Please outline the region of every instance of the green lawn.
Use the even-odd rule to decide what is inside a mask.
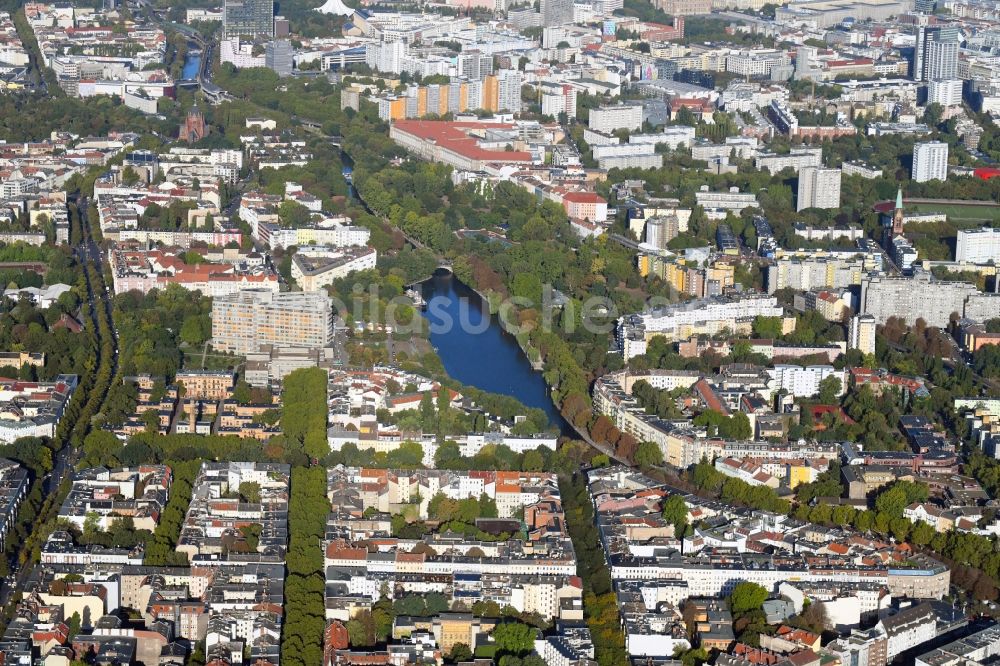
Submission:
[[[905,211],[916,213],[943,213],[947,215],[949,222],[959,223],[964,222],[988,222],[1000,220],[1000,205],[994,206],[970,206],[959,204],[905,204]]]

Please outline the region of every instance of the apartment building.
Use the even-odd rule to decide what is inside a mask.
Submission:
[[[295,347],[313,349],[327,347],[332,344],[334,333],[334,313],[330,297],[323,291],[273,293],[269,290],[243,290],[231,295],[214,299],[212,307],[212,347],[218,350],[243,355],[259,352],[263,347],[276,348]]]
[[[812,167],[805,167],[799,170],[797,189],[796,210],[800,211],[809,208],[831,209],[840,207],[841,177],[841,170]]]
[[[605,106],[590,110],[588,125],[590,129],[607,134],[611,134],[615,131],[621,129],[632,131],[641,129],[643,120],[643,108],[639,105],[619,105],[615,106]]]
[[[966,229],[958,230],[957,235],[955,261],[979,264],[992,263],[1000,263],[1000,229],[994,229],[990,227],[985,227],[980,229]]]
[[[969,283],[952,281],[939,281],[924,271],[916,271],[912,278],[883,276],[877,275],[863,278],[861,284],[860,313],[873,315],[880,326],[891,317],[900,318],[911,324],[921,317],[929,326],[944,327],[949,323],[950,316],[955,313],[961,316],[966,308],[966,301],[980,294],[975,286]]]
[[[114,521],[124,517],[130,518],[137,529],[154,531],[168,500],[171,483],[171,469],[163,465],[142,465],[137,467],[112,469],[102,467],[86,469],[74,472],[72,480],[73,485],[59,512],[59,518],[75,525],[82,531],[89,520],[96,520],[96,527],[101,530],[109,531]]]
[[[14,461],[0,457],[0,548],[5,548],[7,544],[7,535],[14,524],[20,504],[27,494],[30,484],[29,471]]]
[[[310,246],[299,249],[292,258],[291,276],[305,292],[313,292],[321,290],[335,281],[346,277],[353,272],[375,269],[377,259],[377,250],[367,247],[358,247],[338,248],[322,246]]]
[[[805,252],[780,252],[767,268],[766,277],[767,293],[773,293],[778,290],[788,288],[803,291],[818,289],[843,289],[859,285],[868,272],[882,269],[882,254],[855,252],[803,251]]]
[[[175,382],[179,385],[184,387],[184,399],[223,400],[230,396],[234,383],[233,372],[227,371],[188,369],[178,371],[175,377]]]
[[[760,294],[728,297],[724,296],[700,299],[654,309],[644,312],[620,317],[617,328],[617,337],[626,359],[645,353],[646,342],[655,335],[662,335],[669,341],[686,339],[699,334],[715,335],[726,328],[732,331],[749,331],[749,325],[755,317],[782,317],[784,312],[775,297]]]
[[[926,182],[932,180],[946,180],[948,172],[948,144],[937,141],[918,143],[914,145],[912,160],[912,179],[917,182]]]
[[[822,148],[801,148],[784,153],[758,152],[754,159],[756,168],[768,171],[772,176],[789,167],[797,173],[802,169],[808,167],[822,167]]]
[[[870,314],[852,316],[849,324],[848,345],[848,349],[856,349],[867,355],[875,353],[876,324],[876,320],[874,316]]]
[[[240,559],[240,553],[272,563],[283,563],[288,541],[287,513],[288,509],[290,466],[280,464],[239,462],[206,463],[202,465],[193,485],[193,496],[179,534],[176,550],[193,562],[203,559]],[[233,546],[241,542],[239,528],[253,524],[260,525],[260,534],[254,547]],[[254,484],[254,491],[259,497],[250,498],[243,495],[245,484]]]
[[[798,365],[784,364],[776,364],[773,368],[768,370],[774,381],[774,388],[784,390],[797,397],[811,397],[819,393],[821,381],[829,377],[834,377],[840,380],[841,386],[840,395],[844,392],[846,385],[843,371],[837,370],[832,365],[815,365],[803,367]]]
[[[264,288],[277,292],[280,286],[277,274],[262,262],[258,265],[215,264],[211,263],[188,264],[184,261],[183,253],[177,250],[126,251],[119,249],[111,249],[109,255],[115,293],[122,293],[134,290],[146,293],[154,289],[164,289],[170,284],[176,284],[190,291],[200,291],[206,296],[219,297],[235,293],[243,289]]]
[[[754,193],[741,193],[737,187],[733,187],[725,192],[712,192],[708,190],[708,186],[704,185],[695,195],[697,204],[701,206],[709,219],[724,219],[730,212],[738,216],[746,208],[759,208],[759,203]]]
[[[60,375],[52,382],[32,382],[0,378],[0,442],[10,443],[22,437],[53,437],[64,410],[78,384],[78,377],[74,375]]]

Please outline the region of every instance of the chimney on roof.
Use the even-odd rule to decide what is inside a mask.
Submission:
[[[188,416],[189,434],[194,434],[196,429],[195,401],[193,397],[189,400],[189,412]]]

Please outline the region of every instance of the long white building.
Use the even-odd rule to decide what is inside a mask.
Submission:
[[[726,328],[734,332],[745,329],[749,333],[749,327],[755,317],[783,317],[783,308],[779,305],[776,297],[759,294],[752,294],[738,297],[712,297],[662,307],[620,318],[617,330],[619,343],[625,355],[625,360],[644,353],[648,340],[657,335],[663,336],[669,341],[684,339],[701,334],[714,335]]]
[[[643,110],[640,105],[618,105],[601,107],[590,111],[588,126],[593,130],[609,134],[619,129],[636,130],[642,128]]]
[[[992,261],[996,263],[1000,262],[1000,230],[987,227],[979,229],[958,230],[957,234],[955,262],[965,262],[977,264],[984,264]]]
[[[819,393],[821,382],[828,377],[834,376],[841,381],[841,395],[845,386],[843,371],[837,370],[832,365],[815,365],[803,367],[798,365],[788,364],[777,364],[772,369],[768,369],[774,380],[774,389],[784,390],[796,397],[811,397]]]

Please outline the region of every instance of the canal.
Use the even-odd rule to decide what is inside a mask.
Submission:
[[[445,271],[440,271],[422,284],[422,295],[428,305],[424,314],[430,325],[430,342],[435,348],[449,376],[464,384],[489,392],[512,396],[529,407],[542,409],[563,435],[577,436],[556,408],[541,374],[533,369],[514,337],[503,330],[496,316],[490,315],[488,307],[477,293]]]
[[[193,80],[197,78],[200,71],[202,55],[200,50],[189,51],[186,56],[181,75],[182,80]]]

